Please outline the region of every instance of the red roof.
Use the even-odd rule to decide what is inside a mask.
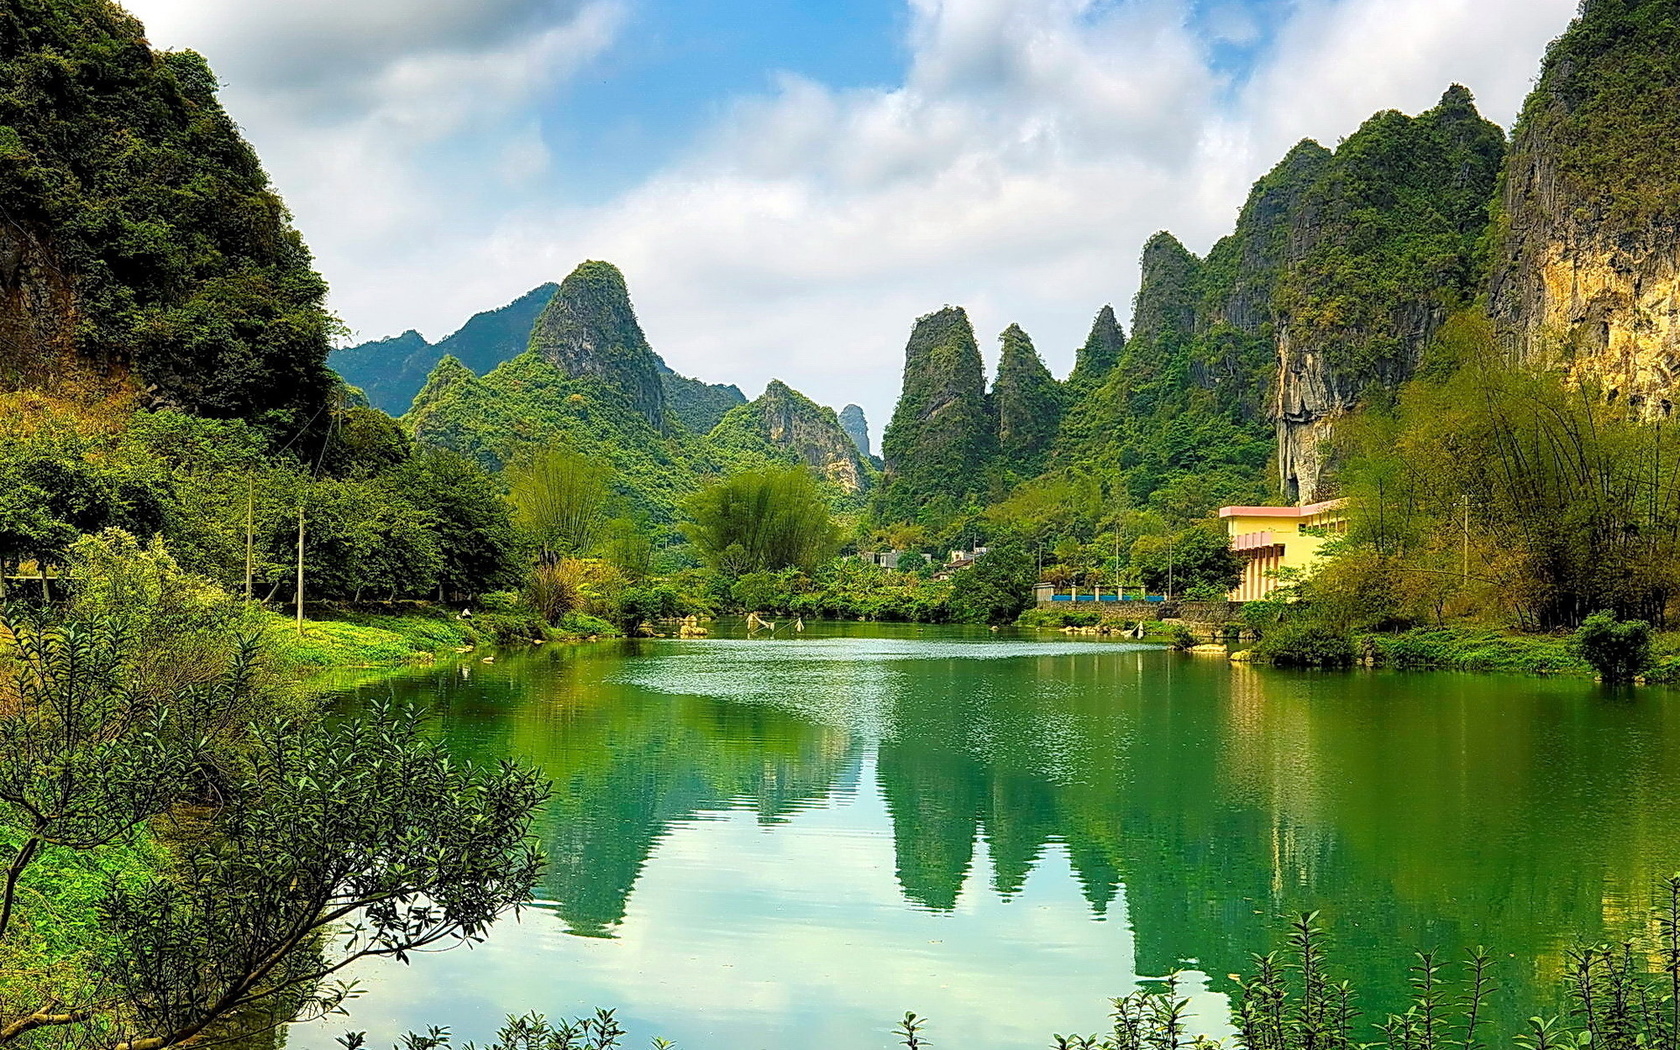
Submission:
[[[1329,511],[1339,509],[1344,501],[1338,499],[1297,507],[1269,507],[1235,506],[1221,508],[1219,514],[1221,518],[1242,517],[1271,517],[1293,519],[1311,517]]]

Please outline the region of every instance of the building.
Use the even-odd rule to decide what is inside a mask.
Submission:
[[[925,564],[927,559],[922,555],[895,549],[888,551],[859,552],[855,558],[868,564],[891,570],[919,567]]]
[[[1279,587],[1278,574],[1284,570],[1310,571],[1319,561],[1321,548],[1328,541],[1344,532],[1343,501],[1334,500],[1300,507],[1224,507],[1219,512],[1234,550],[1245,562],[1243,580],[1228,594],[1231,601],[1248,601],[1266,598]]]

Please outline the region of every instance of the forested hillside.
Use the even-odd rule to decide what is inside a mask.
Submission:
[[[325,363],[334,324],[322,304],[327,289],[255,155],[217,100],[217,78],[195,52],[156,53],[147,46],[141,24],[111,2],[74,0],[48,4],[0,1],[0,196],[7,220],[0,224],[0,386],[65,394],[131,389],[149,406],[252,421],[275,433],[294,433],[320,414],[333,383]]]

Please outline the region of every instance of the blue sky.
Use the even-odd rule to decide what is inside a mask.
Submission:
[[[915,317],[950,303],[967,306],[988,352],[1005,325],[1020,322],[1059,375],[1104,302],[1128,316],[1140,246],[1155,231],[1169,228],[1200,253],[1229,229],[1249,186],[1303,136],[1333,145],[1377,109],[1423,110],[1453,81],[1469,85],[1488,117],[1510,124],[1549,41],[1566,27],[1576,0],[238,0],[127,0],[158,46],[200,49],[224,81],[223,101],[256,145],[333,288],[333,306],[360,338],[417,329],[434,338],[593,257],[624,268],[645,329],[673,368],[755,392],[778,377],[826,404],[861,403],[878,435],[896,399],[904,340]]]

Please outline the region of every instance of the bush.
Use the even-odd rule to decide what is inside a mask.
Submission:
[[[1326,624],[1312,621],[1285,621],[1268,630],[1254,650],[1257,657],[1278,667],[1317,668],[1345,668],[1351,666],[1356,658],[1354,644],[1350,635]]]
[[[1650,624],[1641,620],[1619,621],[1612,611],[1600,611],[1590,616],[1582,623],[1573,640],[1573,649],[1596,670],[1606,683],[1630,682],[1652,664],[1652,629]]]

